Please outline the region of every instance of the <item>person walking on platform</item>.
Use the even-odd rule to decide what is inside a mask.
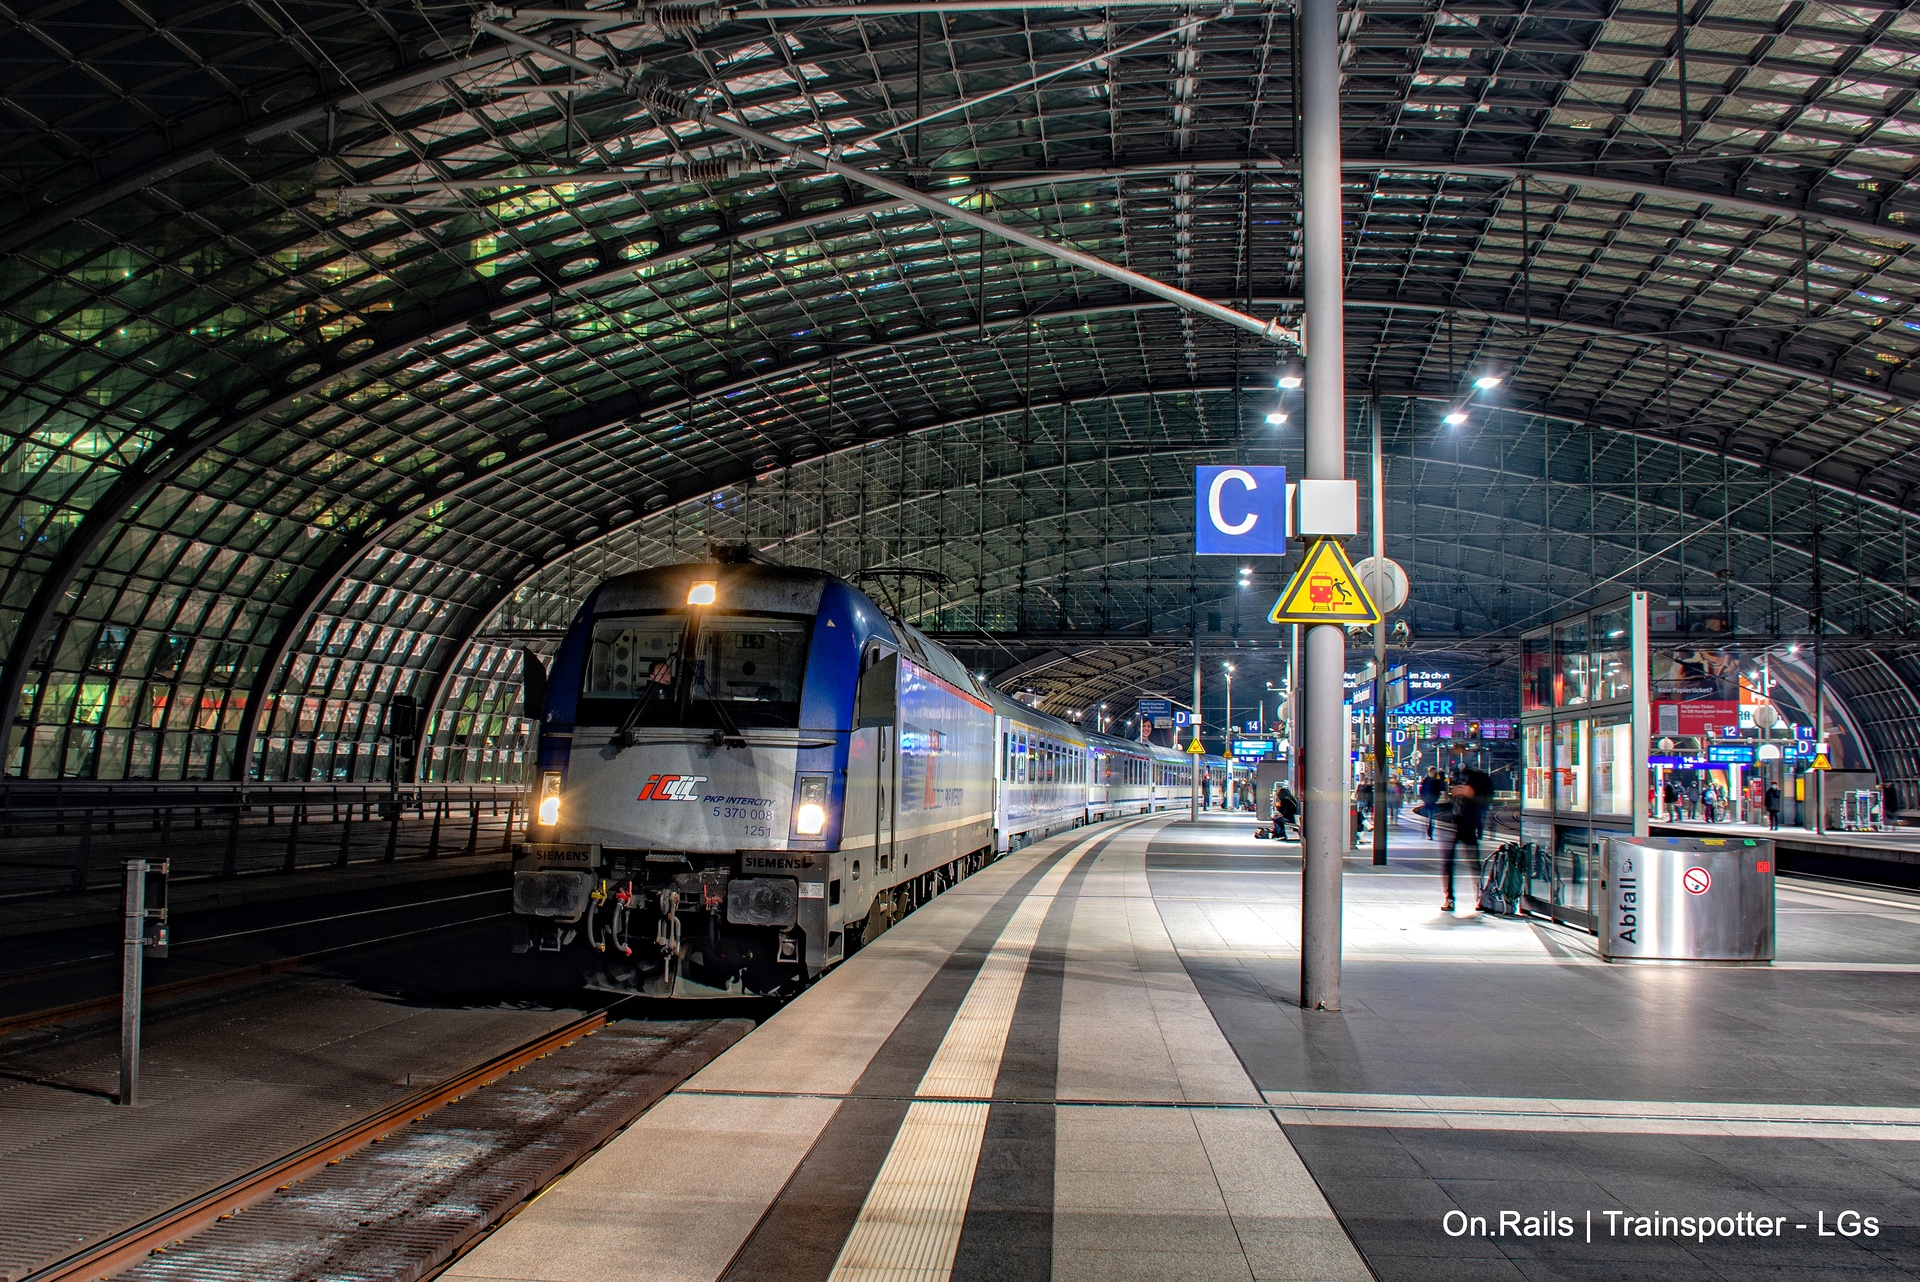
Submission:
[[[1396,774],[1389,780],[1387,798],[1388,822],[1397,828],[1404,802],[1405,790],[1401,777]]]
[[[1714,789],[1710,787],[1703,787],[1701,793],[1701,804],[1705,822],[1709,824],[1715,823],[1716,803],[1716,797]]]
[[[1421,810],[1426,822],[1426,837],[1430,840],[1434,839],[1436,815],[1443,790],[1442,783],[1437,768],[1430,767],[1426,775],[1420,781],[1418,792]]]
[[[1667,813],[1668,822],[1678,821],[1681,817],[1679,810],[1680,790],[1670,777],[1662,784],[1662,800]]]
[[[1450,790],[1452,805],[1442,866],[1445,895],[1443,911],[1455,911],[1454,871],[1457,846],[1465,844],[1472,862],[1473,884],[1477,888],[1483,875],[1479,844],[1484,814],[1493,794],[1491,777],[1483,771],[1468,768]]]
[[[1768,780],[1763,796],[1763,803],[1767,814],[1769,830],[1778,831],[1782,805],[1782,792],[1777,782]]]
[[[1279,787],[1279,794],[1275,809],[1275,838],[1281,840],[1286,840],[1288,827],[1295,824],[1299,813],[1299,805],[1297,799],[1288,786],[1283,782]]]

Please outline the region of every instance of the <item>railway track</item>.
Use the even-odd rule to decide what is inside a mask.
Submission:
[[[745,1020],[610,1023],[602,1009],[391,1105],[28,1275],[20,1282],[83,1282],[116,1276],[134,1282],[308,1282],[375,1277],[400,1282],[430,1275],[559,1177],[750,1029]]]

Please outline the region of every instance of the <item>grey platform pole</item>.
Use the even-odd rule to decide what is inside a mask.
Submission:
[[[118,1105],[133,1106],[137,1101],[140,1054],[146,908],[145,889],[148,862],[141,858],[126,861],[124,913],[122,1019]]]
[[[1384,610],[1380,610],[1380,618],[1374,626],[1373,642],[1375,677],[1373,697],[1373,754],[1374,758],[1372,860],[1375,866],[1388,864],[1387,791],[1389,787],[1386,692],[1387,623]],[[1372,554],[1378,565],[1384,562],[1384,459],[1379,399],[1377,391],[1369,395],[1372,457],[1371,464]]]
[[[1345,478],[1343,241],[1341,219],[1340,73],[1337,0],[1304,0],[1301,10],[1302,191],[1305,304],[1306,477],[1319,481]],[[1339,1010],[1342,919],[1342,856],[1348,843],[1343,688],[1345,637],[1339,625],[1309,626],[1305,639],[1304,710],[1303,903],[1300,1003],[1308,1009]]]
[[[1194,738],[1199,736],[1201,687],[1200,653],[1196,634],[1193,644],[1193,693],[1192,702],[1194,723],[1191,728]],[[1190,821],[1197,822],[1200,808],[1200,761],[1194,757],[1190,762],[1191,771],[1190,808]],[[1175,749],[1184,751],[1185,745],[1181,744],[1176,730],[1173,737]]]

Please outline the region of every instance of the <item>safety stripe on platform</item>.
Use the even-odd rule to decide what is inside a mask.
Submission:
[[[1629,1134],[1920,1141],[1920,1108],[1772,1103],[1638,1101],[1270,1091],[1264,1097],[1284,1125],[1517,1131],[1535,1133]]]
[[[1042,854],[1003,891],[989,892],[969,878],[946,894],[994,893],[994,903],[943,964],[871,1060],[850,1092],[806,1095],[840,1100],[837,1110],[721,1274],[724,1282],[825,1282],[841,1254],[890,1149],[914,1102],[914,1096],[985,961],[1020,905],[1054,865],[1099,848],[1147,817],[1118,822],[1116,831],[1081,831],[1055,838],[1059,846]],[[704,1088],[685,1088],[676,1095],[785,1096],[787,1092]]]
[[[992,947],[915,1093],[944,1100],[917,1100],[909,1108],[831,1274],[829,1282],[928,1282],[951,1274],[988,1117],[988,1107],[1030,955],[1046,913],[1073,863],[1064,858],[1055,863],[1022,901]]]

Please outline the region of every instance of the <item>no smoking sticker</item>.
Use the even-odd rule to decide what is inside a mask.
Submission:
[[[1711,884],[1711,876],[1708,870],[1702,867],[1690,867],[1682,874],[1682,884],[1689,893],[1697,895],[1706,893]]]

